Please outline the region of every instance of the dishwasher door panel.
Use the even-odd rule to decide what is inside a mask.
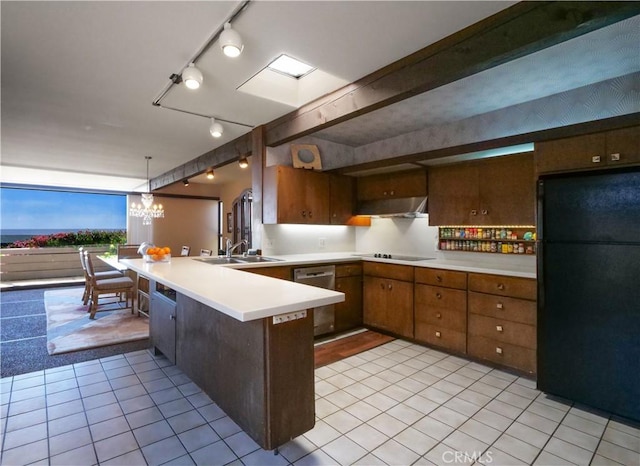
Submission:
[[[294,269],[294,280],[295,282],[317,287],[334,290],[335,288],[335,266],[325,266]],[[321,335],[333,332],[335,328],[335,305],[326,305],[313,308],[314,322],[314,336]]]

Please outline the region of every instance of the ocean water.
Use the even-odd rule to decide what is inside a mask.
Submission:
[[[59,233],[66,233],[82,231],[91,231],[95,229],[3,229],[0,232],[0,243],[5,244],[12,243],[16,241],[29,239],[34,236],[43,235],[49,235]],[[96,229],[100,231],[119,231],[122,229]]]

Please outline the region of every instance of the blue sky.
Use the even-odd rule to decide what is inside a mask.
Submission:
[[[3,230],[10,229],[51,229],[72,230],[95,229],[126,229],[126,218],[127,212],[126,195],[97,194],[8,188],[2,187],[0,191],[0,226]]]

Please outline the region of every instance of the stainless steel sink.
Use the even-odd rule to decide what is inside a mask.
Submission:
[[[195,258],[195,260],[214,265],[235,264],[252,263],[269,262],[273,262],[280,261],[280,259],[271,258],[262,256],[233,256],[231,257],[207,257]]]

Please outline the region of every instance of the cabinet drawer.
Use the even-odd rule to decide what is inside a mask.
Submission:
[[[533,279],[495,275],[469,273],[469,291],[474,291],[503,296],[507,296],[532,300],[536,300],[537,288],[536,281]]]
[[[466,333],[467,325],[467,313],[463,310],[453,310],[445,308],[431,307],[416,303],[414,320],[415,318],[416,328],[420,324],[425,324],[432,325],[449,329],[464,333]]]
[[[466,291],[438,287],[419,284],[415,286],[415,301],[416,305],[421,305],[429,307],[436,307],[454,311],[466,311],[467,301],[467,295]]]
[[[337,278],[342,277],[353,276],[357,276],[362,275],[362,263],[350,263],[348,264],[336,264],[335,269],[335,274]]]
[[[419,267],[415,267],[415,282],[430,285],[440,286],[450,288],[463,289],[467,289],[467,273],[463,272]]]
[[[499,296],[474,292],[470,291],[468,294],[468,312],[496,318],[535,326],[537,321],[537,315],[536,302],[534,301]]]
[[[467,340],[468,346],[468,355],[473,356],[506,366],[514,368],[530,373],[536,373],[536,351],[532,349],[515,346],[489,338],[473,335],[469,335]]]
[[[365,262],[363,265],[363,271],[365,275],[382,277],[404,281],[414,281],[414,267],[410,266],[372,262]]]
[[[535,350],[536,348],[536,327],[519,323],[473,314],[469,314],[468,323],[468,331],[469,335],[488,337],[494,340]]]
[[[415,337],[417,340],[422,341],[435,346],[446,348],[459,353],[466,353],[466,334],[464,333],[439,326],[420,323],[421,324],[416,323],[415,330]]]

